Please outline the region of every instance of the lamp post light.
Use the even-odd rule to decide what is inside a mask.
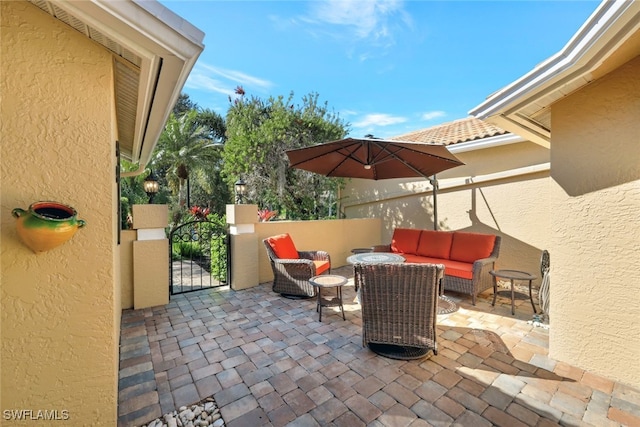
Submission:
[[[242,204],[245,195],[246,189],[246,185],[245,181],[241,178],[235,182],[235,186],[236,204]]]
[[[144,190],[149,198],[149,203],[150,205],[153,201],[154,196],[158,193],[159,189],[159,184],[155,175],[152,169],[150,173],[144,181],[143,186]]]

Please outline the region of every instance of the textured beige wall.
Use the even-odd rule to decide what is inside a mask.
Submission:
[[[60,23],[27,2],[0,2],[1,42],[0,80],[2,129],[1,161],[1,313],[2,409],[67,410],[72,423],[116,426],[117,394],[118,296],[114,285],[118,282],[116,270],[116,198],[114,194],[115,136],[112,132],[112,59],[108,53],[74,30]],[[50,251],[36,255],[19,242],[11,209],[18,207],[25,208],[38,200],[54,200],[72,205],[87,224],[70,241]]]
[[[328,252],[331,258],[332,267],[339,267],[347,264],[346,259],[351,253],[352,248],[367,247],[377,244],[381,241],[381,221],[377,219],[353,219],[349,220],[288,221],[262,222],[256,224],[257,244],[258,244],[259,282],[263,283],[273,280],[273,275],[267,255],[262,240],[270,236],[285,233],[290,234],[298,250],[323,250]]]
[[[508,145],[456,154],[466,165],[443,172],[438,175],[440,187],[437,198],[439,227],[443,230],[461,230],[501,235],[502,240],[497,267],[524,270],[539,275],[540,253],[550,245],[549,211],[547,196],[549,181],[549,150],[530,142],[520,142]],[[389,243],[394,228],[399,227],[433,229],[433,198],[431,189],[426,181],[398,180],[351,180],[343,193],[343,210],[348,218],[381,218],[383,224],[382,243]],[[533,285],[540,285],[539,277]]]
[[[640,223],[638,219],[640,203],[640,66],[640,57],[552,106],[553,133],[552,138],[552,183],[550,187],[550,207],[552,233],[551,258],[552,262],[550,356],[640,388],[640,303]]]
[[[121,237],[121,242],[119,247],[120,251],[120,277],[121,299],[121,308],[126,309],[133,308],[134,304],[133,298],[133,243],[136,239],[137,233],[135,230],[122,230]]]
[[[169,216],[168,205],[150,204],[141,205],[135,203],[132,207],[133,224],[132,225],[133,229],[149,229],[164,228],[168,226]]]
[[[241,290],[259,285],[258,262],[259,250],[257,236],[255,233],[242,234],[230,235],[231,243],[231,257],[232,261],[231,272],[231,281],[230,285],[233,290]]]
[[[133,281],[134,285],[133,290],[134,309],[138,309],[156,306],[165,305],[169,303],[169,243],[168,239],[153,240],[137,241],[133,242]]]

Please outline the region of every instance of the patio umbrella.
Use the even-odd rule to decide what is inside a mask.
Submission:
[[[364,139],[347,138],[313,146],[286,151],[291,167],[297,168],[321,174],[330,177],[346,177],[378,180],[383,179],[421,177],[430,180],[433,187],[434,203],[434,229],[437,229],[437,183],[435,175],[440,172],[464,164],[458,159],[442,144],[436,144],[389,140],[362,138]]]

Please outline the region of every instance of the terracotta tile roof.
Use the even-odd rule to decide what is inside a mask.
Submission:
[[[396,140],[420,142],[437,143],[448,145],[471,141],[501,135],[508,134],[509,132],[496,126],[473,117],[468,117],[428,128],[415,131],[388,139]]]

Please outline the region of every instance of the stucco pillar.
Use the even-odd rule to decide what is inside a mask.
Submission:
[[[168,240],[165,233],[165,229],[168,225],[168,205],[152,205],[132,205],[133,227],[137,232],[137,240],[133,242],[133,301],[135,309],[169,304],[169,251]]]
[[[258,240],[254,225],[258,222],[258,206],[250,204],[242,205],[226,205],[226,218],[227,222],[230,226],[229,237],[231,241],[230,248],[231,246],[230,254],[231,262],[230,266],[231,280],[230,287],[235,290],[239,290],[257,286],[259,282],[258,253]]]

